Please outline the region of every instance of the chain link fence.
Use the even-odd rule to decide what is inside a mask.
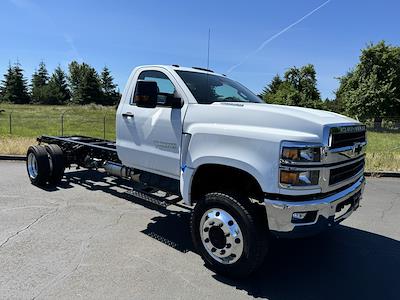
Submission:
[[[368,142],[366,160],[366,170],[371,171],[391,171],[400,172],[400,117],[383,117],[381,118],[377,118],[364,121],[363,122],[367,127],[367,136]]]
[[[24,154],[28,146],[34,142],[34,138],[41,135],[54,135],[58,136],[77,135],[81,135],[95,137],[110,140],[115,140],[115,109],[107,109],[95,107],[74,107],[40,108],[33,106],[26,106],[19,109],[14,107],[0,111],[0,153],[5,154]],[[387,117],[379,118],[363,121],[367,126],[368,131],[367,136],[368,140],[366,169],[370,171],[377,171],[381,170],[390,171],[400,171],[400,116],[398,117]]]
[[[29,111],[0,111],[0,135],[12,135],[29,137],[43,135],[83,135],[96,137],[106,139],[115,139],[115,113],[97,113],[93,115],[89,113],[81,114],[74,114],[70,112],[61,112],[57,114],[52,113],[51,115],[41,114],[30,114]],[[374,132],[387,132],[400,133],[400,116],[398,117],[385,117],[367,120],[363,121],[369,131]]]
[[[23,111],[14,111],[10,112],[4,112],[0,113],[0,135],[5,135],[26,137],[30,137],[44,135],[59,135],[63,136],[70,135],[82,135],[96,137],[111,140],[115,140],[115,114],[108,113],[106,114],[97,113],[93,115],[82,115],[70,113],[50,114],[52,115],[40,114],[29,114],[29,112]]]
[[[366,124],[368,130],[371,131],[382,132],[386,131],[391,132],[399,132],[400,134],[400,116],[398,117],[384,117],[367,120],[362,123]]]

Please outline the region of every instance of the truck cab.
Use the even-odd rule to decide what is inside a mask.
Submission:
[[[240,84],[221,75],[202,69],[173,66],[144,66],[135,69],[129,79],[117,112],[117,145],[118,155],[124,165],[144,170],[181,181],[181,192],[186,204],[192,204],[192,184],[197,172],[206,166],[211,173],[222,167],[226,173],[232,168],[242,171],[252,177],[266,197],[273,199],[285,195],[289,198],[331,193],[344,187],[362,177],[366,142],[365,135],[365,127],[357,121],[338,114],[312,109],[266,104]],[[143,95],[135,95],[138,82],[151,82],[157,84],[157,94],[150,104],[135,103],[135,98],[139,99]]]
[[[250,202],[258,205],[265,211],[265,226],[274,235],[287,237],[297,237],[316,233],[341,221],[350,215],[358,206],[364,184],[363,176],[366,139],[364,126],[357,121],[335,113],[311,109],[267,104],[242,85],[220,74],[207,70],[174,66],[142,66],[133,71],[125,90],[117,112],[117,148],[119,157],[124,165],[179,180],[181,194],[186,204],[191,205],[200,201],[210,192],[240,193]],[[143,95],[140,90],[140,83],[150,81],[157,87],[152,95]]]

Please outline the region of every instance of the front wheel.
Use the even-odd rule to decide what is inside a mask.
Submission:
[[[257,209],[262,209],[252,205],[248,200],[236,195],[231,195],[228,193],[208,193],[202,200],[197,203],[192,213],[191,226],[192,240],[197,250],[202,257],[208,267],[218,273],[231,277],[246,277],[260,266],[267,252],[267,224],[263,221],[262,214]]]

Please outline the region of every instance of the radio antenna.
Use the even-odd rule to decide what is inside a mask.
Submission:
[[[209,27],[208,36],[208,43],[207,58],[207,69],[209,69],[209,65],[210,53],[210,40],[211,30]]]

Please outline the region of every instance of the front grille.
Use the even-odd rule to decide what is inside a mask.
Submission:
[[[329,184],[332,185],[341,182],[354,176],[361,171],[364,167],[365,162],[363,158],[362,160],[356,162],[348,165],[336,168],[330,170]]]
[[[356,143],[362,143],[366,141],[366,133],[365,126],[361,125],[359,126],[354,126],[340,127],[332,129],[331,133],[332,135],[331,148],[339,148],[348,146],[352,146]]]

